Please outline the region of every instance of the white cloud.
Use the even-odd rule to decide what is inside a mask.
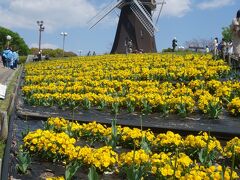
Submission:
[[[201,9],[211,9],[223,7],[228,5],[232,5],[230,4],[234,3],[235,0],[213,0],[209,1],[206,1],[198,4],[197,6]]]
[[[87,21],[96,14],[98,9],[106,5],[106,1],[94,5],[88,0],[25,0],[1,0],[0,7],[0,25],[10,28],[18,28],[35,29],[37,25],[36,22],[38,20],[43,20],[46,27],[46,31],[53,31],[59,28],[63,28],[80,27],[88,26]],[[185,15],[190,9],[191,4],[190,0],[166,0],[166,6],[164,4],[163,15],[170,16],[175,16],[180,17]],[[106,24],[116,24],[116,15],[112,14],[112,16],[108,16],[102,23]],[[160,7],[158,4],[158,8]]]
[[[45,49],[49,49],[47,48],[51,49],[55,49],[59,48],[57,45],[48,43],[43,43],[42,45],[41,43],[41,48]],[[38,48],[39,46],[39,44],[37,43],[32,43],[30,46],[30,48]]]
[[[27,28],[31,29],[36,28],[36,20],[43,20],[45,25],[48,30],[54,30],[60,27],[79,27],[86,26],[86,22],[92,17],[93,17],[96,12],[95,7],[87,0],[38,0],[8,0],[4,5],[0,3],[0,24],[9,28],[14,27]]]
[[[166,3],[163,7],[162,14],[163,16],[167,16],[182,17],[183,16],[191,10],[191,0],[165,0],[166,2]],[[161,5],[158,5],[155,15],[157,15],[159,11]]]

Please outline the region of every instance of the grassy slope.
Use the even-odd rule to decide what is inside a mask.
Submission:
[[[6,93],[6,98],[4,100],[0,100],[0,110],[3,111],[7,111],[7,109],[9,105],[10,101],[10,97],[14,90],[16,81],[18,76],[19,76],[20,70],[19,72],[20,68],[18,68],[18,69],[8,86]],[[0,142],[0,158],[4,157],[3,156],[5,146],[5,142],[1,141]]]

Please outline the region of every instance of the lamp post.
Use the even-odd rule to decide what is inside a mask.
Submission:
[[[7,42],[7,48],[9,49],[10,42],[12,38],[10,35],[8,35],[6,36]]]
[[[63,45],[62,49],[63,53],[62,51],[62,57],[64,57],[64,49],[65,41],[65,37],[69,34],[66,32],[62,32],[59,34],[63,36]]]
[[[43,25],[43,21],[37,21],[37,23],[39,27],[39,47],[38,51],[39,49],[38,55],[38,59],[41,60],[41,32],[44,31],[45,27]]]

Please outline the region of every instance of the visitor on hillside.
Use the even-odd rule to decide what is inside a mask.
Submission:
[[[240,11],[239,9],[236,15],[236,18],[234,18],[231,25],[232,37],[233,49],[233,53],[236,57],[240,57]]]
[[[227,49],[227,45],[225,39],[223,38],[220,44],[220,48],[219,46],[220,49],[219,50],[221,58],[223,58],[225,61],[225,59],[227,52],[226,53]]]
[[[228,49],[227,53],[230,57],[233,53],[233,46],[232,41],[229,41],[227,44],[227,51]]]
[[[11,52],[9,54],[9,59],[10,59],[9,63],[10,69],[14,69],[14,56],[12,48],[11,47],[9,48]]]
[[[218,38],[216,37],[213,42],[213,49],[214,47],[213,52],[215,60],[216,59],[218,55],[218,46],[219,46],[218,42]]]
[[[210,51],[208,46],[206,46],[205,52],[207,55]]]
[[[177,46],[177,40],[175,36],[174,39],[172,41],[172,49],[174,53]]]
[[[127,44],[128,52],[129,53],[133,53],[133,45],[132,40],[129,40]]]
[[[38,59],[36,60],[41,61],[42,59],[42,50],[40,50],[37,55]]]
[[[229,65],[231,65],[231,57],[233,53],[233,46],[232,41],[229,41],[227,44],[227,56]]]
[[[3,56],[3,54],[4,53],[0,52],[0,61],[2,61],[3,65],[3,67],[5,67],[5,63],[6,65],[5,60]]]
[[[3,51],[3,56],[5,60],[6,65],[7,66],[5,67],[10,69],[13,64],[13,54],[11,48],[7,48],[7,49]]]
[[[6,55],[4,55],[4,53],[5,49],[2,53],[1,51],[1,55],[4,68],[7,68],[7,62]]]
[[[14,51],[13,54],[13,68],[11,69],[16,69],[17,67],[17,65],[19,61],[19,56],[17,51]]]

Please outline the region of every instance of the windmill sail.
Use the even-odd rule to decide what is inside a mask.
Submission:
[[[156,24],[157,24],[159,20],[163,7],[164,4],[166,4],[165,0],[164,0],[160,3],[158,4],[162,4],[161,5],[157,18],[155,25]]]
[[[118,1],[114,2],[114,1],[111,3],[101,11],[88,22],[91,24],[90,26],[90,30],[92,28],[98,23],[106,16],[117,7],[120,7],[123,3],[123,1],[121,0],[122,1]]]
[[[152,26],[148,21],[146,17],[144,16],[135,3],[132,3],[130,6],[130,7],[132,11],[136,16],[148,32],[151,36],[154,36],[154,30]]]
[[[89,21],[90,29],[92,28],[106,16],[116,8],[122,9],[120,14],[114,41],[112,47],[111,54],[119,53],[144,52],[149,53],[153,52],[157,52],[154,34],[157,29],[155,25],[152,20],[152,12],[156,7],[156,0],[114,0],[105,8]]]
[[[153,28],[152,32],[153,30],[153,32],[158,30],[154,23],[153,22],[151,18],[151,16],[141,2],[137,0],[133,0],[134,3],[139,10],[142,14],[142,18],[140,19],[146,19],[145,22],[145,24],[148,24],[148,26]]]
[[[150,14],[144,6],[139,0],[137,0],[137,1],[142,8],[145,12],[149,18],[150,19],[151,19],[151,15]]]

